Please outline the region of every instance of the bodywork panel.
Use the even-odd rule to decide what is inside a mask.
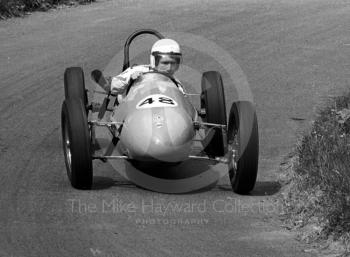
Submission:
[[[197,118],[197,113],[195,109],[184,94],[178,89],[176,84],[169,78],[163,75],[155,73],[149,73],[142,76],[139,80],[135,81],[123,102],[116,107],[111,116],[111,121],[124,121],[119,138],[121,143],[118,145],[120,152],[135,160],[146,161],[178,162],[187,159],[191,151],[192,141],[195,135],[195,130],[192,122]]]

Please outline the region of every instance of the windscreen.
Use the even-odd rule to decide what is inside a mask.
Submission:
[[[140,93],[148,93],[152,90],[157,90],[161,92],[164,92],[168,90],[168,89],[172,90],[177,88],[177,85],[175,79],[161,73],[155,72],[148,72],[146,73],[145,73],[141,76],[131,85],[130,90],[131,95],[137,94]]]

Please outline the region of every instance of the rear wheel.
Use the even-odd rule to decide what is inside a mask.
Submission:
[[[82,68],[78,67],[70,67],[65,70],[64,77],[65,99],[77,99],[81,100],[84,105],[84,107],[86,107],[88,102],[86,90],[85,88],[84,75]]]
[[[213,71],[209,71],[204,73],[203,73],[201,85],[202,89],[201,98],[201,109],[206,111],[203,118],[202,116],[204,122],[220,124],[227,125],[226,116],[225,97],[222,79],[220,73]],[[213,157],[218,156],[222,156],[226,153],[225,145],[223,139],[222,130],[216,127],[214,135],[210,141],[205,147],[204,150],[208,155]]]
[[[63,146],[65,160],[68,177],[73,187],[79,189],[91,189],[93,180],[92,160],[90,142],[90,132],[88,126],[86,113],[82,102],[77,99],[66,99],[63,103],[62,108],[61,119]]]
[[[240,194],[248,194],[254,187],[256,180],[258,168],[259,150],[259,141],[257,117],[256,115],[255,108],[251,102],[243,101],[233,103],[230,111],[228,133],[228,146],[229,150],[236,150],[235,160],[230,161],[228,166],[229,168],[229,177],[233,191]]]

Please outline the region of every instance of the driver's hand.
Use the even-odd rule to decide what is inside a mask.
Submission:
[[[104,86],[105,91],[108,93],[110,93],[111,87],[112,77],[108,76],[110,77],[105,77],[106,84]]]
[[[107,86],[109,86],[110,87],[112,79],[112,77],[108,76],[109,77],[105,77],[106,85]]]
[[[139,78],[142,74],[142,72],[140,71],[134,71],[131,75],[131,79],[135,80]]]

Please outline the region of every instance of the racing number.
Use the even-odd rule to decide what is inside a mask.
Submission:
[[[152,97],[145,99],[140,105],[139,103],[139,107],[140,107],[146,104],[152,104],[154,101]]]
[[[176,102],[172,99],[164,96],[151,96],[147,98],[140,103],[138,104],[138,108],[142,108],[140,107],[146,108],[147,105],[152,105],[152,107],[160,107],[166,105],[168,105],[177,106]]]
[[[165,97],[159,97],[159,102],[166,104],[174,105],[174,103],[172,99]]]

